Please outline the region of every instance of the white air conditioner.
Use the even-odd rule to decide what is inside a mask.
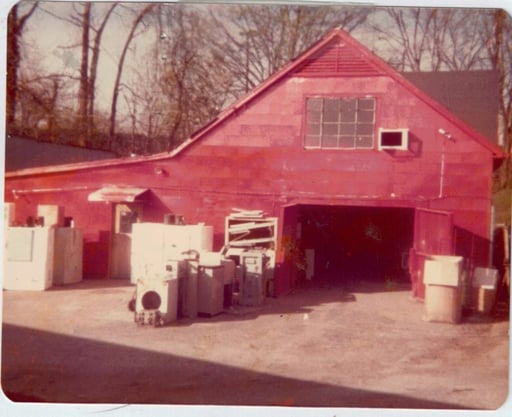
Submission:
[[[398,128],[394,129],[388,128],[379,128],[378,147],[379,150],[408,150],[408,136],[409,130],[406,128]]]

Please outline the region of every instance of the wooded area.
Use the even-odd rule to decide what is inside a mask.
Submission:
[[[115,151],[120,155],[152,153],[171,149],[212,119],[224,108],[309,47],[334,26],[344,29],[399,71],[432,71],[493,69],[499,72],[501,104],[501,144],[510,154],[512,130],[512,21],[506,11],[490,9],[380,8],[356,6],[257,5],[237,4],[224,5],[100,2],[57,3],[22,1],[13,7],[8,17],[7,72],[7,133],[48,141]],[[123,30],[116,35],[120,47],[118,56],[108,55],[116,69],[110,100],[100,108],[98,94],[99,62],[107,52],[104,46],[109,28],[116,24],[114,19],[122,23]],[[68,30],[52,51],[40,50],[33,33],[30,39],[31,23],[43,18],[66,24]],[[39,56],[50,53],[69,64],[56,72],[38,66]],[[508,161],[500,182],[500,188],[510,182]]]

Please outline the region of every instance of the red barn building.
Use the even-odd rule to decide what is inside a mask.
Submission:
[[[204,222],[214,227],[214,246],[217,251],[224,243],[225,218],[235,207],[264,211],[267,215],[279,218],[274,291],[276,295],[288,292],[301,276],[300,259],[305,248],[315,252],[314,265],[308,265],[315,278],[334,273],[341,279],[368,276],[381,279],[409,266],[414,295],[422,297],[422,259],[427,254],[457,254],[466,257],[468,267],[489,266],[492,219],[491,191],[493,171],[504,156],[500,148],[427,95],[343,31],[333,30],[308,50],[234,104],[172,152],[132,158],[71,164],[9,172],[5,176],[5,201],[16,203],[16,216],[19,223],[35,213],[38,204],[53,204],[65,207],[65,212],[84,233],[84,277],[120,277],[129,273],[118,262],[119,245],[127,239],[122,222],[132,219],[162,223],[165,214],[183,215],[187,223]]]

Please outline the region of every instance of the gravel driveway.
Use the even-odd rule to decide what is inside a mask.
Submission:
[[[42,292],[3,291],[2,388],[14,401],[70,402],[77,403],[249,405],[307,407],[340,407],[497,409],[508,396],[509,313],[485,317],[472,315],[457,325],[422,321],[424,304],[412,300],[407,286],[388,289],[384,284],[360,283],[349,291],[339,286],[303,288],[278,299],[268,298],[262,307],[237,307],[211,318],[185,319],[163,328],[137,327],[127,306],[134,288],[124,281],[87,281]]]

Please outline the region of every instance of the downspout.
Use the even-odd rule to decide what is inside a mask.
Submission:
[[[444,129],[440,128],[438,131],[442,138],[442,150],[441,159],[440,178],[439,193],[438,198],[443,198],[444,196],[444,186],[445,166],[446,140],[452,140],[452,135]]]
[[[496,214],[495,207],[491,205],[491,218],[489,236],[489,255],[488,264],[490,268],[494,267],[493,263],[494,251],[494,231],[496,227]]]
[[[443,198],[444,181],[445,163],[445,152],[444,147],[445,149],[445,143],[443,139],[443,147],[441,159],[441,163],[440,180],[439,193],[438,198]]]

